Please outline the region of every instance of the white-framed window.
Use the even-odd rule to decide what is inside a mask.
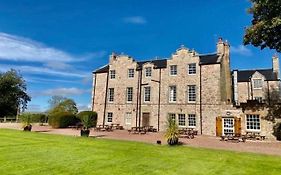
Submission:
[[[247,114],[246,117],[246,129],[250,131],[260,131],[260,116],[257,114]]]
[[[110,70],[110,79],[115,79],[116,77],[116,71],[114,70]]]
[[[107,115],[107,123],[112,123],[113,119],[113,113],[112,112],[108,112]]]
[[[190,63],[192,64],[188,64],[188,74],[191,75],[196,74],[196,63]]]
[[[127,91],[126,89],[127,93],[127,102],[132,102],[133,100],[133,87],[127,87]]]
[[[186,126],[186,119],[185,114],[178,114],[178,126]]]
[[[254,100],[256,100],[260,103],[262,103],[263,100],[262,97],[254,97]]]
[[[253,79],[253,88],[256,89],[261,89],[262,87],[262,79]]]
[[[109,102],[113,102],[114,100],[114,88],[109,88],[108,96],[108,100]]]
[[[170,75],[177,75],[177,65],[171,65],[170,68]]]
[[[188,126],[193,128],[196,127],[196,115],[194,114],[188,114]]]
[[[171,117],[172,120],[176,121],[176,114],[174,113],[169,113],[168,116]]]
[[[196,85],[188,85],[188,102],[196,102]]]
[[[134,69],[128,69],[128,78],[134,78]]]
[[[150,86],[146,86],[145,88],[144,86],[144,102],[150,102],[151,98],[151,87]]]
[[[152,68],[150,67],[146,67],[145,70],[145,77],[151,77],[152,73]]]
[[[169,86],[169,102],[176,102],[177,98],[176,97],[177,95],[176,86]]]
[[[132,113],[130,112],[126,112],[125,117],[125,124],[127,125],[131,125],[132,115]]]

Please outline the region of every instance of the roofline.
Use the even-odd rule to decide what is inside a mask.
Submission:
[[[239,71],[237,72],[242,71],[253,71],[266,70],[273,70],[273,68],[259,68],[255,69],[234,69],[231,71]]]

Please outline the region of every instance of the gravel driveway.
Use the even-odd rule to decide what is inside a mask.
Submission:
[[[277,155],[281,156],[281,142],[269,140],[261,141],[249,141],[236,143],[232,142],[220,141],[220,138],[211,136],[203,136],[199,135],[192,139],[181,138],[180,141],[184,143],[185,146],[205,148],[216,149],[229,150],[241,152],[248,152],[266,154],[273,155]],[[125,130],[115,130],[112,132],[98,132],[91,130],[90,136],[94,136],[97,138],[104,138],[120,140],[138,141],[143,142],[152,143],[156,144],[156,140],[161,140],[162,144],[166,144],[163,133],[148,133],[143,135],[135,134],[130,134]],[[53,129],[48,126],[42,126],[34,125],[32,130],[36,132],[40,132],[44,133],[55,134],[78,136],[80,135],[80,131],[75,129]],[[0,123],[0,128],[4,128],[21,129],[21,125],[17,123]]]

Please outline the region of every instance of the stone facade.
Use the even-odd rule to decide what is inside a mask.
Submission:
[[[228,132],[223,126],[218,126],[218,117],[222,118],[222,123],[229,120],[223,119],[237,117],[241,119],[241,132],[245,133],[247,129],[245,118],[252,111],[242,111],[238,104],[245,102],[253,96],[261,96],[265,99],[266,87],[279,90],[279,81],[265,81],[265,77],[258,72],[254,73],[252,78],[260,78],[264,81],[262,89],[249,90],[249,82],[236,82],[236,90],[233,89],[233,81],[230,70],[229,45],[220,39],[217,45],[217,53],[201,55],[182,46],[172,55],[170,59],[145,61],[139,62],[127,55],[120,55],[112,54],[108,65],[99,69],[94,72],[93,99],[93,110],[98,113],[98,124],[107,125],[114,123],[122,125],[126,129],[137,126],[152,126],[160,131],[164,131],[166,127],[166,121],[168,116],[175,116],[177,122],[180,127],[189,127],[198,130],[198,134],[211,135],[216,135],[221,128],[221,133]],[[272,125],[262,119],[261,126],[261,133],[271,138],[271,131]],[[259,111],[258,115],[264,116],[265,111]],[[233,96],[237,98],[236,102]]]

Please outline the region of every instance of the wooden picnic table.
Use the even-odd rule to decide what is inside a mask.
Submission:
[[[180,137],[183,138],[193,139],[196,134],[197,136],[197,131],[192,128],[183,128],[179,130]]]

